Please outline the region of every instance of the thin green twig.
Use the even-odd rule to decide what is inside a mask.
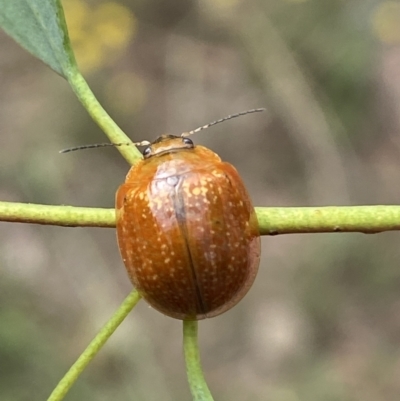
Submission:
[[[72,69],[68,71],[67,79],[74,92],[82,104],[93,119],[104,132],[112,143],[132,143],[131,139],[125,134],[104,109],[98,101],[83,77],[77,69]],[[143,158],[137,147],[133,146],[118,146],[117,149],[128,162],[133,165]]]
[[[375,233],[389,231],[400,230],[400,206],[382,205],[374,206],[306,207],[289,207],[277,208],[257,207],[256,209],[261,235],[270,235],[300,233],[323,233],[348,232]],[[90,208],[66,206],[58,206],[5,202],[0,202],[0,221],[31,223],[75,227],[115,227],[115,209]]]
[[[86,367],[100,350],[109,338],[141,298],[136,290],[133,290],[124,301],[111,318],[100,331],[61,380],[54,389],[47,401],[61,401]]]
[[[391,231],[400,230],[400,206],[380,205],[372,206],[337,206],[317,207],[297,207],[267,208],[257,207],[256,211],[259,222],[260,232],[261,235],[296,234],[299,233],[324,233],[357,232],[371,234],[387,231]]]
[[[191,393],[194,401],[213,401],[213,398],[206,383],[201,366],[198,343],[198,321],[183,321],[183,344],[187,375]]]
[[[0,221],[27,223],[73,227],[115,227],[115,209],[88,208],[80,207],[47,205],[11,202],[0,202]]]

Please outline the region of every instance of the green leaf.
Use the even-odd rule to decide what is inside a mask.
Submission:
[[[60,0],[0,0],[0,27],[23,47],[48,65],[55,71],[62,76],[67,77],[70,71],[76,69],[76,63],[70,43],[66,26],[63,9]]]
[[[59,74],[66,78],[78,98],[94,120],[103,130],[113,143],[130,143],[131,141],[110,117],[97,100],[79,71],[75,59],[70,43],[63,10],[60,0],[0,0],[0,26],[12,37],[27,50],[43,61]],[[138,162],[142,157],[141,153],[133,146],[122,146],[117,148],[128,162],[132,165]]]

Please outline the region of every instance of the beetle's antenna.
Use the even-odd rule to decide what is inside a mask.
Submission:
[[[115,143],[103,143],[82,145],[68,148],[59,151],[59,153],[67,153],[79,150],[90,149],[112,146],[114,147],[123,146],[148,146],[152,143],[146,140],[139,142]],[[187,137],[193,134],[225,121],[241,116],[253,113],[265,111],[265,108],[259,108],[255,109],[252,109],[234,114],[230,115],[212,122],[188,132],[185,132],[180,135],[182,137]]]
[[[145,140],[145,141],[138,142],[132,143],[134,142],[120,143],[115,144],[113,143],[104,143],[92,144],[82,145],[74,147],[64,149],[59,151],[59,153],[67,153],[79,150],[90,149],[104,147],[111,146],[115,147],[122,146],[147,146],[151,144],[150,142]]]
[[[210,127],[225,121],[241,116],[249,114],[258,112],[262,112],[266,110],[265,108],[256,108],[258,109],[253,109],[226,116],[226,117],[217,120],[200,127],[199,127],[194,130],[187,132],[182,133],[180,137],[187,137],[202,130],[204,130]]]

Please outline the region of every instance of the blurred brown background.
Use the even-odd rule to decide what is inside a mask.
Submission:
[[[398,1],[359,0],[285,0],[134,0],[121,2],[65,0],[68,24],[81,68],[100,101],[133,140],[150,140],[163,133],[180,133],[232,113],[256,107],[267,107],[267,112],[227,122],[195,136],[194,140],[209,147],[238,168],[257,206],[283,206],[397,204],[400,197],[400,5]],[[200,323],[200,340],[205,373],[216,400],[326,401],[398,401],[400,394],[400,233],[393,232],[374,235],[351,234],[293,235],[263,238],[263,254],[258,279],[247,297],[229,313]],[[64,228],[20,224],[0,223],[0,401],[45,400],[52,388],[132,288],[119,257],[114,229]],[[64,81],[0,32],[0,200],[113,208],[114,195],[129,167],[115,149],[102,149],[59,155],[58,150],[71,146],[105,141],[104,135],[90,119]],[[190,400],[181,348],[181,323],[150,310],[143,301],[121,326],[69,394],[67,400]]]

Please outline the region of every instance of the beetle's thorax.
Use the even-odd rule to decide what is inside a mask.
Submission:
[[[127,176],[126,181],[136,181],[140,180],[144,177],[155,179],[160,179],[172,176],[181,175],[190,172],[203,170],[208,168],[208,166],[214,166],[216,162],[217,164],[222,162],[219,156],[210,150],[202,146],[197,146],[190,148],[184,148],[184,147],[163,152],[143,160],[136,165],[132,167]]]
[[[193,143],[189,139],[189,143],[185,142],[185,139],[179,136],[176,136],[167,134],[159,137],[154,141],[153,141],[149,147],[149,151],[148,155],[145,155],[145,160],[154,157],[158,157],[165,154],[177,152],[184,150],[194,149]]]

